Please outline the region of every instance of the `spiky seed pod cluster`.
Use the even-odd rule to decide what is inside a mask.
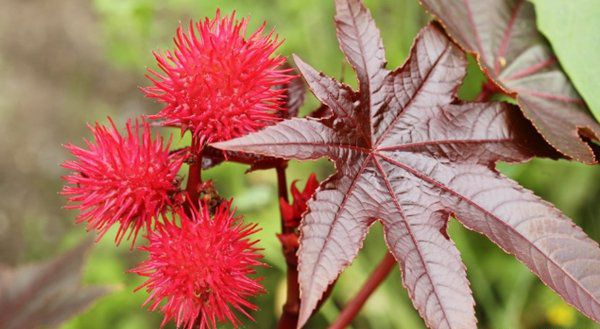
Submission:
[[[217,328],[217,323],[228,321],[236,327],[242,323],[236,314],[242,314],[251,319],[250,312],[257,308],[246,299],[264,291],[258,279],[252,277],[256,266],[262,265],[259,250],[250,236],[258,230],[256,225],[246,225],[231,209],[231,202],[218,199],[200,201],[191,199],[180,187],[179,170],[184,162],[199,161],[202,148],[208,143],[238,137],[279,121],[283,116],[287,82],[294,78],[282,65],[286,59],[274,54],[281,43],[272,32],[265,34],[265,24],[246,38],[247,19],[236,20],[235,14],[222,17],[217,10],[216,17],[190,24],[187,31],[180,26],[175,37],[175,49],[162,55],[154,53],[162,74],[151,70],[149,76],[154,85],[142,89],[146,95],[164,104],[164,108],[150,119],[159,121],[163,125],[180,127],[182,132],[191,131],[193,138],[192,146],[182,151],[169,151],[170,141],[166,142],[160,137],[153,137],[147,120],[128,121],[123,136],[111,119],[109,126],[97,125],[90,127],[94,138],[81,148],[71,144],[65,146],[75,158],[62,165],[72,173],[64,177],[67,183],[62,192],[68,199],[67,208],[80,210],[77,223],[87,223],[88,230],[97,230],[100,239],[114,225],[119,225],[115,240],[118,245],[124,237],[132,238],[132,248],[141,229],[146,228],[146,244],[140,248],[148,253],[148,259],[131,271],[148,279],[139,289],[145,289],[150,294],[146,303],[152,311],[159,309],[164,313],[163,325],[173,318],[178,327],[208,329]]]

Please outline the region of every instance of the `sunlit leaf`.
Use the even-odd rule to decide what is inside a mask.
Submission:
[[[600,120],[600,94],[596,91],[600,84],[600,66],[596,65],[595,61],[600,51],[600,5],[597,0],[571,0],[567,1],[555,0],[531,1],[535,6],[538,27],[549,40],[561,64],[575,85],[586,101],[597,120]]]
[[[575,160],[587,163],[595,163],[596,159],[588,140],[600,140],[600,126],[591,115],[586,105],[560,67],[555,56],[546,41],[536,28],[535,15],[532,4],[524,0],[421,0],[422,4],[443,23],[448,33],[467,51],[475,54],[485,73],[497,84],[498,88],[515,97],[524,114],[549,143],[561,153]]]

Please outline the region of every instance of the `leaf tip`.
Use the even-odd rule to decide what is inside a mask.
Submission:
[[[295,64],[299,71],[300,71],[301,75],[305,77],[307,75],[307,71],[315,71],[314,68],[313,68],[301,59],[298,55],[294,54],[292,56]]]

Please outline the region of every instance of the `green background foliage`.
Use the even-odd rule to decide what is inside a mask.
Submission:
[[[15,168],[14,185],[32,186],[24,197],[30,200],[28,209],[18,206],[20,198],[14,200],[16,211],[2,203],[17,194],[10,184],[0,185],[1,224],[4,217],[16,218],[8,223],[18,229],[8,231],[0,224],[1,259],[16,263],[42,259],[76,244],[84,234],[84,227],[72,224],[75,213],[57,209],[64,200],[55,195],[62,184],[57,176],[65,173],[55,168],[68,156],[58,144],[71,140],[80,145],[82,136],[90,136],[84,129],[84,122],[105,121],[109,114],[121,124],[129,117],[157,112],[160,106],[144,98],[136,87],[147,84],[143,77],[146,67],[155,67],[152,51],[170,48],[177,24],[213,16],[217,7],[227,14],[236,9],[238,16],[251,16],[251,29],[265,22],[286,40],[280,51],[287,56],[295,52],[312,66],[356,86],[354,74],[345,63],[336,42],[333,21],[333,1],[317,0],[164,0],[95,0],[90,3],[72,0],[51,0],[48,5],[8,0],[16,8],[14,28],[32,13],[39,16],[32,28],[53,33],[48,43],[36,43],[24,38],[0,43],[0,67],[8,73],[0,82],[11,93],[0,91],[0,127],[14,132],[12,145],[24,144],[19,150],[20,157],[0,159],[0,166]],[[452,221],[449,232],[462,253],[477,304],[477,315],[480,328],[594,328],[594,324],[563,302],[521,264],[485,239]],[[245,166],[226,164],[207,171],[204,177],[213,178],[222,195],[235,198],[234,203],[248,221],[258,222],[263,230],[258,234],[269,268],[259,271],[268,293],[254,299],[262,310],[255,313],[256,323],[246,322],[247,328],[272,328],[276,322],[285,296],[285,265],[275,233],[280,229],[274,171],[259,171],[244,175]],[[86,312],[64,324],[61,329],[134,329],[157,328],[162,318],[159,313],[145,311],[141,306],[147,296],[144,291],[132,292],[143,281],[127,271],[144,257],[142,253],[130,250],[127,242],[116,248],[112,242],[113,230],[94,249],[85,268],[85,282],[120,286],[119,291],[101,300]],[[499,166],[500,170],[555,205],[572,218],[596,241],[600,240],[600,171],[596,168],[564,161],[534,160],[527,164]],[[390,68],[403,64],[417,31],[430,19],[415,0],[365,0],[382,32]],[[425,327],[409,300],[398,271],[394,271],[368,302],[353,324],[353,328],[415,329]],[[323,328],[336,317],[343,305],[356,291],[386,252],[381,230],[375,224],[358,258],[341,277],[330,299],[309,324],[307,328]],[[304,163],[292,162],[288,173],[290,182],[297,179],[302,187],[311,171],[323,179],[332,172],[332,166],[325,160]],[[471,60],[467,81],[459,93],[462,98],[471,99],[476,95],[483,77]],[[19,65],[30,52],[36,61],[34,76],[48,79],[33,85],[25,79]],[[318,105],[310,95],[301,113],[307,113]],[[32,142],[22,135],[50,131]],[[173,130],[176,143],[183,145],[188,141]],[[32,91],[44,96],[36,104]],[[23,52],[13,56],[4,49]],[[554,41],[566,45],[567,41]]]

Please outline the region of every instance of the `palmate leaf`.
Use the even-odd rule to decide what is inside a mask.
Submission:
[[[515,96],[523,112],[545,139],[561,153],[575,160],[590,164],[598,161],[594,156],[594,152],[588,143],[591,140],[600,141],[600,125],[595,120],[567,77],[561,69],[553,53],[545,39],[537,30],[533,5],[525,0],[420,0],[423,5],[442,22],[449,34],[467,51],[475,54],[486,75],[508,94]]]
[[[299,326],[304,325],[328,286],[356,256],[371,224],[377,220],[382,223],[388,247],[400,265],[405,285],[416,308],[431,328],[475,328],[474,303],[459,252],[445,231],[449,216],[453,215],[466,227],[484,234],[503,249],[523,262],[549,286],[589,317],[600,321],[600,248],[566,217],[553,207],[495,170],[495,161],[520,162],[535,156],[557,156],[514,106],[502,103],[462,103],[454,96],[466,72],[465,56],[434,23],[420,31],[405,66],[390,72],[385,69],[385,57],[380,35],[369,12],[359,0],[336,0],[336,28],[341,48],[358,75],[359,92],[318,72],[296,57],[296,64],[316,97],[330,109],[330,116],[323,118],[290,119],[247,136],[213,145],[224,150],[303,160],[327,157],[336,163],[336,173],[323,182],[309,203],[301,227],[301,244],[299,252],[299,279],[302,301]]]

